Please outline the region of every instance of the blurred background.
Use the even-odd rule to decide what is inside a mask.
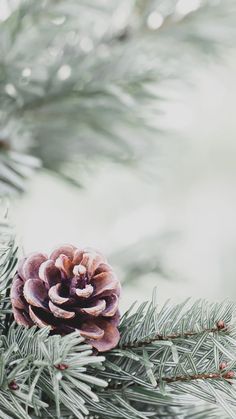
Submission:
[[[48,251],[57,244],[66,242],[95,247],[104,252],[117,271],[124,285],[122,303],[124,310],[135,300],[150,299],[153,287],[157,287],[160,303],[169,298],[175,301],[189,297],[221,300],[227,297],[236,298],[236,225],[235,221],[236,205],[236,141],[235,97],[236,89],[236,75],[235,28],[236,6],[233,1],[196,0],[134,1],[62,1],[55,2],[9,1],[2,0],[0,12],[1,26],[1,50],[0,75],[2,108],[0,137],[2,148],[0,167],[2,194],[10,195],[12,216],[22,247],[26,253],[37,250]]]

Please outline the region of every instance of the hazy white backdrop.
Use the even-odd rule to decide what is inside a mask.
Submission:
[[[107,165],[86,177],[85,189],[77,189],[46,173],[40,173],[32,179],[28,194],[23,196],[16,204],[14,216],[25,252],[37,250],[47,251],[58,243],[68,242],[98,247],[108,255],[149,235],[156,234],[161,237],[173,233],[161,248],[162,263],[169,274],[167,279],[155,274],[147,275],[126,287],[126,291],[123,295],[123,307],[127,307],[134,299],[142,300],[150,297],[153,286],[157,285],[160,301],[170,298],[177,300],[190,296],[217,299],[228,297],[236,299],[236,138],[235,96],[236,92],[235,61],[232,57],[227,57],[224,64],[209,64],[203,68],[195,69],[195,86],[181,86],[174,93],[175,100],[167,101],[164,106],[165,114],[162,118],[162,123],[176,131],[173,142],[161,140],[160,155],[156,168],[157,176],[152,178],[119,166]],[[160,257],[160,252],[157,248],[156,257]]]

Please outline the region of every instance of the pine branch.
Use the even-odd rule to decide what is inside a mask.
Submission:
[[[25,191],[26,187],[26,181],[31,177],[35,170],[40,167],[40,160],[32,156],[15,151],[11,147],[9,142],[5,142],[0,145],[0,197],[12,195],[13,193],[17,193]]]
[[[171,1],[163,8],[162,3],[127,0],[121,4],[115,0],[105,4],[99,0],[88,2],[78,2],[74,0],[53,2],[36,2],[32,0],[22,0],[14,5],[9,1],[9,16],[0,26],[2,56],[0,60],[0,96],[2,104],[0,138],[10,138],[10,150],[3,147],[0,162],[1,191],[24,190],[26,179],[38,163],[34,161],[29,162],[21,153],[21,164],[16,163],[10,152],[24,153],[31,152],[42,160],[46,168],[61,173],[66,178],[79,183],[82,171],[104,160],[110,160],[133,166],[139,161],[145,161],[150,154],[150,146],[154,150],[156,143],[163,135],[158,128],[157,119],[162,98],[159,92],[164,82],[172,78],[180,78],[184,67],[186,73],[189,66],[189,56],[204,57],[203,53],[216,52],[235,38],[235,5],[233,1],[223,0],[216,3],[209,0],[202,0],[200,7],[190,13],[179,13],[175,0]],[[157,29],[150,23],[150,18],[155,11],[163,22]]]
[[[162,377],[159,381],[158,379],[156,380],[157,386],[164,382],[169,383],[167,384],[178,382],[189,382],[199,380],[215,380],[224,378],[227,379],[225,380],[234,378],[234,372],[230,371],[223,374],[218,372],[213,372],[197,374],[189,375],[184,376],[184,375],[180,376],[166,377]],[[119,384],[109,385],[109,389],[119,390],[117,389],[122,388],[123,388],[123,384],[121,383]],[[128,387],[135,385],[137,384],[135,383],[131,383]]]
[[[8,216],[7,203],[0,199],[0,203],[2,207],[0,213],[0,294],[5,295],[10,284],[16,266],[17,260],[17,247],[14,233],[9,221]]]
[[[184,331],[183,333],[179,334],[175,334],[165,335],[157,334],[146,340],[138,341],[138,340],[131,343],[128,343],[122,346],[121,345],[121,349],[125,349],[140,348],[144,347],[157,341],[170,340],[181,339],[185,339],[189,337],[194,337],[198,336],[202,333],[209,333],[211,334],[225,328],[223,323],[220,321],[218,326],[207,329],[203,329],[202,331]]]
[[[25,191],[27,179],[31,177],[35,170],[41,166],[39,159],[28,155],[29,148],[29,144],[31,144],[32,140],[30,132],[27,132],[23,126],[23,121],[18,121],[12,116],[10,116],[6,110],[8,106],[5,106],[5,109],[0,111],[0,196],[11,195],[17,192],[17,193]],[[0,64],[0,75],[1,73],[1,62]],[[1,79],[0,81],[0,91],[1,89]],[[1,23],[0,25],[0,32],[1,30]]]
[[[131,418],[140,417],[145,418],[154,416],[159,414],[159,410],[167,406],[179,406],[182,415],[185,408],[189,413],[190,405],[198,405],[196,399],[201,400],[211,406],[219,403],[218,414],[221,415],[221,407],[228,416],[234,418],[236,413],[236,390],[233,384],[236,370],[236,332],[233,320],[235,313],[235,304],[228,302],[213,304],[199,301],[192,305],[186,302],[172,307],[168,304],[158,312],[155,297],[150,305],[143,304],[135,311],[130,310],[125,314],[121,323],[121,334],[120,347],[106,354],[105,369],[98,371],[98,376],[108,380],[109,384],[105,392],[99,392],[100,403],[97,411],[99,418],[112,417],[121,418],[130,415]],[[95,412],[95,408],[93,404],[89,410]],[[114,400],[114,405],[110,404],[107,400]]]
[[[66,337],[48,336],[48,329],[37,330],[33,328],[28,330],[20,327],[5,328],[0,338],[1,343],[0,360],[0,417],[22,418],[49,417],[68,418],[72,416],[80,418],[95,415],[100,418],[156,418],[164,416],[175,417],[202,418],[202,409],[193,413],[197,400],[202,400],[210,406],[219,403],[226,413],[210,408],[209,417],[235,417],[236,405],[236,390],[233,384],[236,371],[236,330],[234,322],[235,304],[228,302],[214,304],[198,301],[192,305],[188,302],[174,306],[167,304],[158,312],[155,294],[150,305],[144,303],[135,310],[131,309],[124,315],[120,326],[121,338],[119,347],[106,354],[106,358],[93,356],[90,346],[84,344],[77,332]],[[0,267],[2,290],[9,286],[16,259],[14,237],[3,212],[1,243],[2,257]],[[109,384],[103,391],[97,390],[99,386],[106,387],[106,380]],[[5,317],[5,312],[1,310],[1,317]]]
[[[236,413],[236,389],[234,383],[236,371],[236,329],[234,320],[236,305],[230,302],[210,304],[203,301],[187,302],[173,306],[168,303],[158,311],[155,293],[152,302],[143,304],[134,310],[134,307],[124,314],[120,325],[121,339],[118,347],[102,356],[94,356],[90,347],[76,332],[63,337],[58,335],[50,336],[47,328],[37,330],[33,327],[29,329],[7,324],[0,336],[1,347],[0,356],[0,417],[22,418],[90,418],[94,416],[99,419],[112,418],[146,418],[177,417],[202,419],[203,403],[209,408],[209,417],[234,418]],[[9,280],[5,283],[9,284],[12,270],[8,268]],[[5,318],[6,312],[1,310],[1,317]],[[12,257],[10,252],[8,259]]]
[[[83,343],[84,339],[76,332],[64,337],[58,336],[49,336],[49,330],[46,328],[38,331],[34,328],[28,329],[13,325],[9,330],[6,336],[1,336],[1,341],[4,351],[0,356],[1,369],[0,392],[0,409],[7,414],[15,418],[31,418],[31,414],[36,416],[61,418],[61,408],[65,413],[65,417],[74,416],[80,419],[89,413],[85,403],[86,398],[97,403],[98,399],[93,390],[97,386],[103,387],[107,385],[105,381],[87,373],[87,367],[93,365],[93,372],[105,358],[101,356],[92,356],[92,351],[90,346]],[[6,400],[12,401],[14,405],[5,404]],[[15,410],[16,403],[19,410]],[[49,413],[53,408],[53,414]]]

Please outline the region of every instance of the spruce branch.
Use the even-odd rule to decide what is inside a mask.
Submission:
[[[80,176],[83,170],[105,160],[114,161],[134,167],[139,162],[149,158],[150,147],[154,148],[163,135],[157,121],[160,114],[161,90],[165,82],[172,78],[180,79],[183,69],[188,72],[190,55],[202,58],[230,44],[235,37],[235,5],[233,0],[221,0],[217,2],[204,0],[191,13],[179,14],[176,0],[169,1],[163,8],[163,2],[127,0],[123,2],[112,0],[108,4],[97,0],[89,2],[78,2],[74,0],[53,2],[49,0],[42,2],[21,0],[15,3],[9,2],[9,17],[0,24],[1,45],[0,70],[0,95],[2,107],[0,114],[0,165],[1,193],[17,190],[24,190],[26,181],[39,162],[28,158],[24,153],[32,153],[43,161],[44,167],[60,173],[67,179],[80,184]],[[163,22],[157,29],[150,24],[150,16],[158,12]]]
[[[38,330],[34,327],[29,329],[17,326],[8,322],[0,335],[0,417],[22,418],[90,418],[95,417],[100,419],[111,418],[159,418],[163,417],[176,418],[180,417],[187,418],[202,419],[205,405],[210,418],[234,418],[236,410],[236,390],[234,382],[236,370],[236,347],[235,304],[228,301],[212,304],[199,300],[192,304],[188,301],[174,306],[168,303],[158,310],[155,292],[151,303],[144,303],[137,307],[133,306],[123,317],[120,326],[121,339],[118,347],[99,356],[95,356],[90,348],[76,332],[63,337],[59,335],[50,336],[47,328]],[[0,308],[2,318],[6,317],[6,312]],[[12,259],[10,252],[7,259]],[[8,272],[11,278],[11,268]],[[16,255],[12,258],[16,261]]]
[[[23,126],[21,121],[17,121],[15,117],[10,117],[4,109],[4,113],[0,108],[0,197],[6,196],[25,191],[26,187],[26,182],[41,165],[40,160],[28,154],[30,143],[31,145],[30,132],[27,132]],[[0,33],[1,31],[1,23],[0,25]],[[0,73],[1,75],[1,68]],[[0,85],[1,87],[1,80]]]
[[[84,342],[77,332],[64,337],[58,336],[49,336],[49,330],[45,328],[37,331],[35,327],[30,329],[20,327],[13,324],[6,335],[2,335],[1,340],[3,350],[1,363],[2,367],[0,390],[0,396],[4,390],[5,397],[10,398],[19,404],[19,413],[17,414],[10,406],[0,402],[0,407],[6,414],[10,414],[14,417],[22,419],[24,411],[27,417],[36,416],[61,418],[61,408],[64,412],[65,417],[74,416],[80,419],[89,413],[85,403],[86,398],[99,402],[94,390],[96,386],[104,387],[107,385],[105,381],[86,372],[88,365],[93,366],[93,371],[104,360],[104,356],[93,356],[91,347]],[[48,413],[53,408],[53,415]]]
[[[128,410],[123,407],[122,401],[130,406],[130,417],[158,417],[159,411],[165,408],[166,404],[173,407],[178,405],[182,415],[185,409],[189,412],[190,406],[198,403],[196,399],[204,402],[214,410],[214,405],[219,403],[221,407],[216,415],[221,415],[221,408],[225,411],[228,417],[235,417],[236,407],[236,391],[234,383],[236,367],[236,338],[234,321],[235,305],[229,302],[210,304],[203,301],[198,301],[192,305],[188,302],[172,306],[168,303],[158,312],[155,294],[153,300],[149,305],[144,303],[135,310],[131,309],[123,317],[120,328],[121,332],[121,338],[119,348],[113,350],[106,354],[105,369],[98,371],[99,376],[107,380],[109,384],[105,392],[99,393],[100,403],[98,413],[99,417],[127,417]],[[114,407],[108,402],[109,398],[114,400]],[[93,404],[89,410],[95,411]]]
[[[144,347],[157,341],[171,340],[180,339],[185,339],[189,337],[193,337],[198,336],[202,333],[211,333],[218,332],[216,331],[223,329],[221,328],[226,329],[226,327],[221,327],[221,322],[220,324],[208,329],[204,329],[201,331],[195,332],[197,331],[186,331],[181,334],[175,334],[165,335],[157,334],[146,340],[139,341],[135,341],[131,343],[128,343],[122,346],[121,345],[121,349],[130,349],[135,348]]]
[[[160,381],[156,380],[157,386],[160,385],[161,382],[165,382],[169,384],[181,381],[179,382],[189,382],[199,380],[215,380],[225,378],[223,379],[230,380],[234,378],[235,378],[234,372],[233,371],[229,371],[223,374],[218,372],[201,373],[199,374],[188,375],[184,376],[184,375],[179,376],[167,377],[162,377]],[[123,384],[121,383],[119,384],[109,385],[109,389],[119,390],[117,389],[122,388],[123,388]],[[130,383],[130,384],[126,386],[129,387],[133,385],[136,385],[136,383]]]
[[[5,295],[9,286],[16,267],[17,261],[17,252],[18,250],[13,229],[9,221],[8,214],[8,206],[5,200],[0,200],[1,207],[0,216],[0,294]]]

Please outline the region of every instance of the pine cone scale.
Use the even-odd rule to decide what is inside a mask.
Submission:
[[[115,341],[116,343],[117,341],[116,345],[119,341],[119,337],[120,337],[118,329],[112,324],[112,322],[97,319],[97,323],[96,321],[97,326],[101,328],[104,332],[103,339],[96,340],[96,341],[91,340],[90,343],[99,351],[106,351],[112,348]]]
[[[27,312],[19,309],[15,307],[14,308],[14,317],[16,322],[21,325],[26,327],[30,326],[30,327],[34,325],[34,323],[29,316]]]
[[[22,280],[18,277],[17,277],[13,283],[11,290],[11,297],[12,303],[16,308],[20,309],[24,309],[25,307],[25,302],[23,297],[22,299],[23,292],[23,288],[24,284]]]
[[[49,308],[52,313],[55,317],[65,319],[69,319],[74,318],[76,313],[73,311],[71,311],[65,310],[57,306],[50,301],[49,302]]]
[[[61,278],[61,274],[59,269],[55,266],[55,263],[51,260],[49,259],[42,263],[40,266],[38,275],[41,280],[45,282],[45,285],[46,283],[48,287],[53,287],[51,286],[55,285],[60,282]]]
[[[35,278],[37,279],[38,278],[38,274],[39,268],[42,263],[47,260],[47,256],[43,254],[32,253],[28,258],[27,257],[24,264],[22,268],[23,274],[23,278],[31,278],[31,279]]]
[[[40,328],[45,327],[49,327],[51,330],[54,329],[54,328],[52,324],[51,325],[47,318],[47,321],[45,321],[40,317],[37,314],[36,308],[32,306],[29,306],[29,315],[34,324],[38,326]]]
[[[101,339],[104,335],[104,330],[96,325],[95,323],[91,322],[87,321],[89,322],[84,323],[83,327],[80,329],[80,333],[83,337],[96,340]]]
[[[107,297],[106,302],[106,307],[102,314],[106,317],[110,317],[114,316],[118,309],[119,303],[119,299],[117,295],[115,294],[111,294],[111,295]]]
[[[81,308],[80,310],[82,313],[89,314],[89,315],[97,317],[98,316],[102,313],[103,313],[106,307],[106,301],[104,300],[97,300],[95,304],[96,305],[89,306],[91,307]]]
[[[71,290],[73,296],[74,294],[75,293],[79,298],[83,298],[86,299],[90,297],[93,293],[94,289],[91,284],[87,285],[86,285],[84,289],[78,289],[72,288]]]
[[[47,291],[42,281],[38,279],[29,279],[29,280],[25,282],[23,289],[23,294],[26,301],[31,305],[44,308],[47,303]]]
[[[70,245],[64,245],[57,248],[53,251],[49,257],[49,259],[53,260],[55,262],[58,257],[63,254],[64,255],[65,255],[72,260],[73,260],[74,256],[74,252],[76,248],[74,246]]]
[[[63,297],[60,295],[61,285],[62,284],[58,283],[50,288],[48,294],[49,297],[53,303],[61,305],[69,302],[70,300],[71,299],[67,297]]]
[[[118,280],[114,274],[110,272],[105,272],[95,275],[91,281],[91,283],[95,289],[93,296],[101,296],[104,294],[109,295],[107,294],[116,293],[118,296],[120,292],[120,284]]]

